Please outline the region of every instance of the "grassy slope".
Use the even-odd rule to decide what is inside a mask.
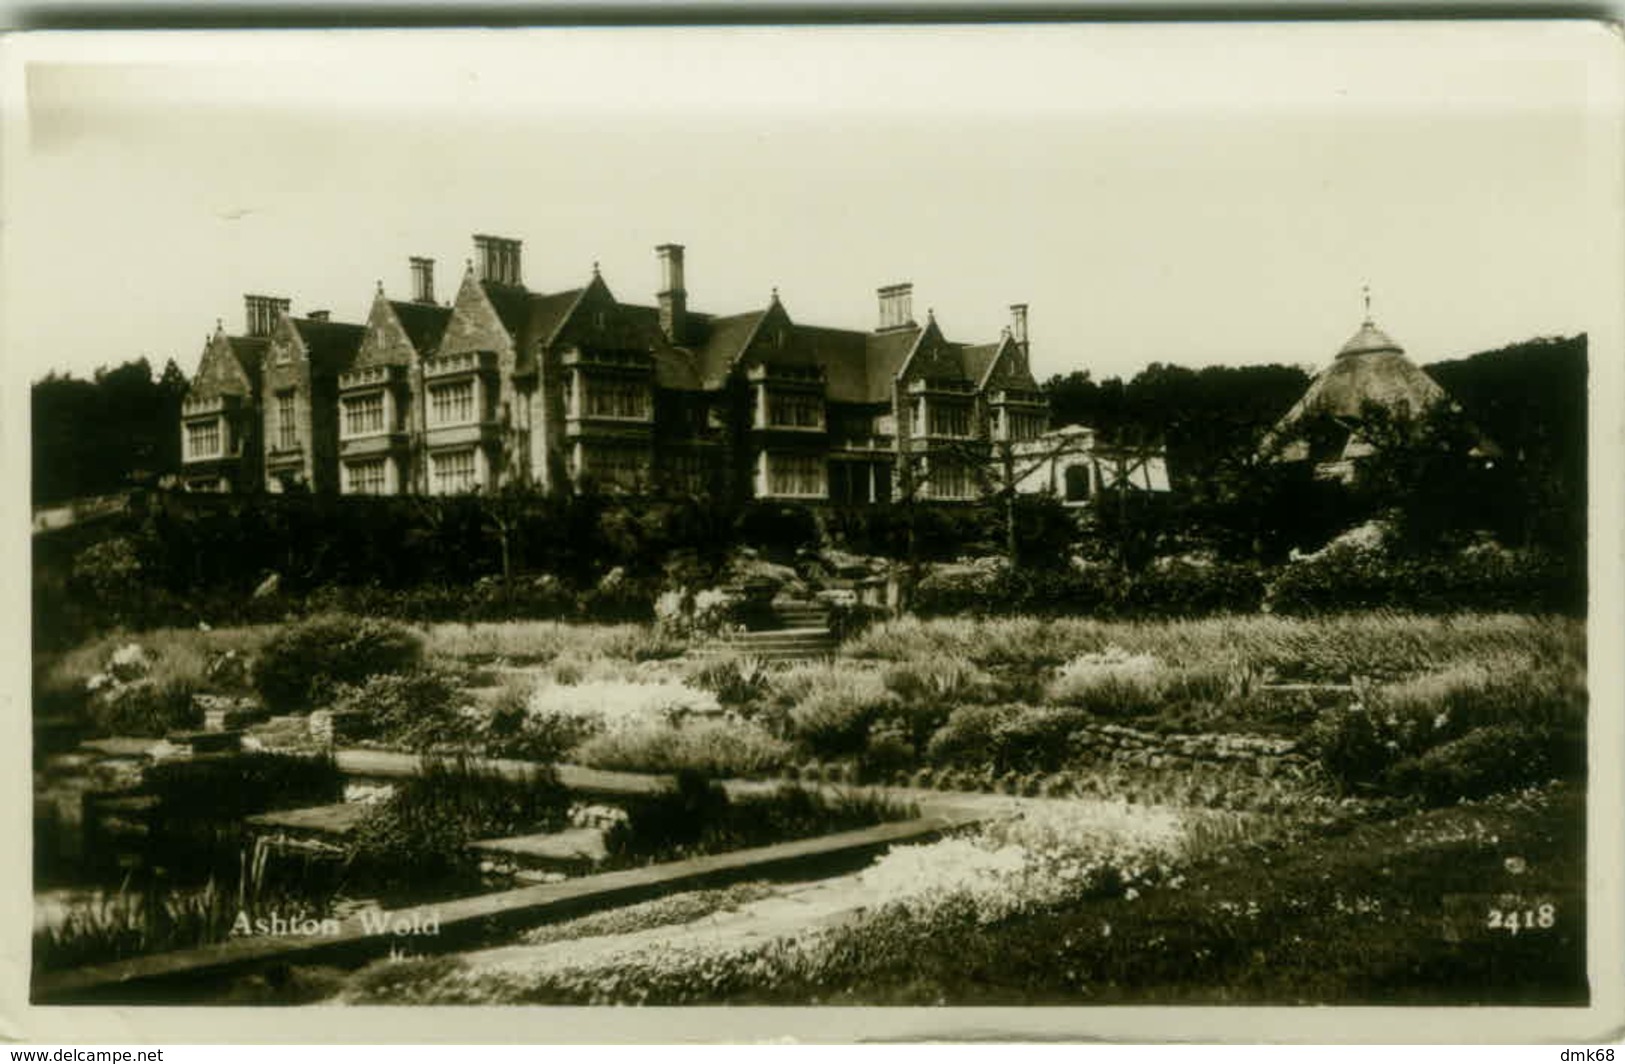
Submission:
[[[865,928],[848,963],[828,971],[816,982],[747,995],[749,1001],[896,1004],[1114,1004],[1176,1002],[1202,1004],[1582,1004],[1587,998],[1584,957],[1583,789],[1563,784],[1536,795],[1495,799],[1357,827],[1346,834],[1305,841],[1192,870],[1182,888],[1090,903],[1062,913],[920,941],[893,939],[883,919]],[[1472,928],[1459,943],[1444,935],[1445,894],[1559,894],[1559,920],[1552,930],[1515,935]],[[1523,859],[1528,870],[1515,876],[1505,865],[1509,856]]]

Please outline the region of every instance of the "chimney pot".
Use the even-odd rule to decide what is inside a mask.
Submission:
[[[414,256],[409,259],[413,280],[413,301],[434,304],[434,262],[432,258]]]
[[[878,331],[915,326],[912,311],[912,283],[906,282],[881,287],[877,291],[879,307],[879,320]]]
[[[682,245],[669,243],[658,246],[656,250],[662,269],[662,287],[657,296],[659,306],[661,327],[668,340],[675,344],[683,344],[686,334],[686,294],[684,271],[684,249]]]
[[[1020,344],[1024,352],[1027,348],[1028,338],[1028,305],[1024,303],[1017,303],[1010,306],[1012,316],[1010,330],[1015,341]]]
[[[246,335],[253,337],[268,337],[274,329],[278,313],[288,311],[292,302],[286,298],[252,294],[245,294],[246,326]]]
[[[475,234],[474,239],[481,280],[499,284],[518,286],[522,284],[521,258],[521,240],[482,234]]]

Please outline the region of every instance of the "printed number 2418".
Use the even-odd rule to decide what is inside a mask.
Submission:
[[[1553,904],[1547,903],[1534,908],[1518,909],[1503,909],[1493,907],[1488,910],[1487,925],[1489,929],[1503,931],[1515,935],[1522,931],[1551,929],[1556,923],[1556,909]]]

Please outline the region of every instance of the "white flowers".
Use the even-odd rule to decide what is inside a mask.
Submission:
[[[549,684],[538,687],[529,700],[527,714],[534,717],[576,717],[594,729],[612,733],[659,724],[676,724],[689,717],[720,715],[721,707],[713,694],[670,681],[635,682],[622,680],[592,680],[574,685]]]
[[[978,923],[990,924],[1020,913],[1053,907],[1113,885],[1122,885],[1129,901],[1140,896],[1139,887],[1161,879],[1178,853],[1183,836],[1178,818],[1164,812],[1130,809],[1124,805],[1092,804],[1036,806],[1011,819],[990,825],[976,835],[893,849],[861,876],[866,887],[875,892],[880,904],[896,904],[923,918],[947,906],[967,906]]]

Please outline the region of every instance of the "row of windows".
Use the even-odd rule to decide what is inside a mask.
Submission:
[[[937,437],[966,438],[971,437],[971,411],[969,403],[938,400],[928,401],[922,398],[917,401],[916,423],[926,426],[926,434]]]
[[[191,459],[218,457],[223,454],[223,432],[220,418],[213,418],[205,421],[187,422],[185,428],[186,456]]]
[[[431,386],[428,390],[429,398],[429,425],[434,426],[467,424],[476,422],[475,383],[471,378]]]
[[[472,490],[478,486],[478,473],[476,453],[474,449],[430,454],[429,466],[431,491],[436,494],[456,494]]]
[[[643,382],[612,379],[584,379],[578,374],[572,374],[565,380],[565,400],[567,408],[576,416],[638,420],[647,420],[651,415],[652,403],[649,386]]]
[[[994,429],[995,437],[1002,440],[1017,441],[1027,441],[1039,438],[1047,428],[1047,417],[1043,413],[1007,411],[998,408],[994,412]]]
[[[817,455],[776,454],[764,453],[761,459],[765,466],[767,494],[775,496],[798,497],[824,497],[827,493],[827,473],[825,460]]]
[[[803,392],[776,392],[768,389],[765,400],[767,425],[773,427],[802,428],[822,428],[824,424],[824,404],[820,395]]]

